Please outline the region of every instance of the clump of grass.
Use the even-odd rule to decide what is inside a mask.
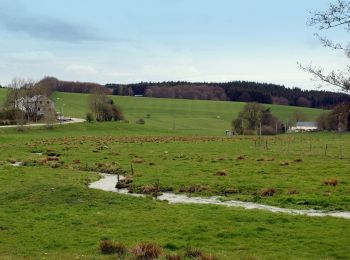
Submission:
[[[335,187],[338,186],[339,183],[337,179],[327,179],[329,180],[325,180],[322,182],[324,185],[331,186]]]
[[[229,173],[225,170],[220,170],[218,171],[213,175],[218,176],[227,176],[228,174]]]
[[[56,151],[51,149],[47,149],[45,153],[47,156],[55,157],[59,157],[62,155],[60,153]]]
[[[294,158],[294,162],[300,162],[304,161],[300,158],[296,158],[295,160]]]
[[[80,170],[87,171],[104,173],[111,174],[125,174],[125,172],[118,163],[97,163],[93,166],[91,166],[85,165],[87,166],[82,166],[78,167]]]
[[[74,159],[73,162],[75,164],[80,164],[81,162],[81,160],[79,159]]]
[[[159,187],[158,187],[154,185],[143,185],[145,186],[141,186],[140,191],[143,194],[153,194],[158,192],[159,191]]]
[[[49,165],[51,168],[60,168],[62,165],[62,163],[60,162],[50,162]]]
[[[234,188],[224,188],[224,190],[223,188],[219,194],[223,195],[222,194],[225,196],[238,193],[238,190]]]
[[[166,260],[182,260],[182,257],[181,256],[176,254],[171,254],[173,255],[167,255],[165,256]]]
[[[203,251],[197,248],[190,248],[192,247],[185,249],[185,257],[192,258],[199,258],[199,259],[205,255]]]
[[[264,158],[259,158],[255,161],[262,162],[264,161],[269,162],[274,161],[274,158],[270,158],[262,157]]]
[[[137,260],[138,259],[147,260],[156,259],[160,257],[162,253],[162,251],[160,247],[158,245],[150,243],[140,243],[133,248],[132,247],[131,252]]]
[[[295,189],[290,189],[288,190],[287,191],[287,195],[294,195],[298,194],[298,191]]]
[[[200,185],[191,185],[187,187],[185,187],[183,186],[179,188],[178,192],[183,193],[189,193],[202,192],[208,190],[208,187]]]
[[[14,164],[18,161],[16,159],[10,158],[6,160],[8,161],[8,162],[12,164]]]
[[[124,244],[120,243],[116,243],[111,240],[103,240],[100,242],[99,249],[102,254],[116,254],[119,256],[124,256],[127,252],[127,248]]]
[[[48,156],[47,159],[47,161],[52,161],[50,162],[55,161],[57,161],[55,162],[59,161],[59,158],[55,156]]]
[[[276,189],[272,188],[265,188],[261,190],[260,189],[259,195],[263,197],[274,196],[277,191]]]
[[[239,160],[243,160],[247,158],[243,155],[239,155],[239,157],[238,155],[236,159]]]
[[[145,124],[145,120],[142,118],[139,119],[135,121],[137,122],[134,123],[144,125]]]
[[[130,176],[128,176],[124,179],[119,180],[115,187],[115,188],[120,189],[129,188],[130,184],[133,183],[133,178]]]
[[[114,252],[119,256],[124,256],[127,252],[127,247],[122,243],[114,243]]]
[[[134,158],[132,161],[132,163],[141,164],[145,162],[145,160],[141,158]]]
[[[200,257],[199,256],[199,260],[218,260],[218,257],[217,257],[213,255],[204,255]]]
[[[288,166],[289,164],[289,162],[288,161],[284,161],[280,163],[280,166]]]
[[[113,254],[114,252],[114,245],[113,241],[109,240],[102,240],[99,245],[99,250],[100,250],[102,254]]]

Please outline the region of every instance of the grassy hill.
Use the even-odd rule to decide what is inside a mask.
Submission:
[[[124,112],[126,119],[132,123],[140,118],[144,118],[148,126],[169,130],[185,131],[187,135],[198,131],[208,134],[222,134],[224,130],[230,129],[231,120],[236,117],[243,107],[245,103],[237,102],[209,101],[197,100],[164,99],[150,98],[111,96],[115,103],[121,106]],[[52,97],[56,103],[56,109],[60,110],[62,105],[64,115],[75,117],[84,117],[88,109],[88,99],[89,95],[85,94],[68,93],[56,92]],[[282,121],[286,122],[289,116],[293,114],[295,110],[303,111],[310,121],[319,115],[322,110],[316,109],[275,105],[268,105],[274,114],[279,117]]]
[[[127,120],[132,124],[138,119],[144,118],[146,121],[147,128],[156,130],[174,131],[178,134],[194,134],[217,135],[222,135],[225,130],[230,128],[231,121],[242,109],[245,103],[239,102],[207,101],[199,100],[164,99],[150,98],[115,96],[111,96],[115,103],[121,107]],[[89,95],[86,94],[55,92],[52,97],[56,104],[56,110],[60,112],[61,108],[66,116],[77,117],[85,117],[87,111],[89,111],[88,105]],[[295,110],[303,111],[306,116],[309,120],[314,120],[323,110],[308,108],[274,105],[265,105],[271,107],[272,113],[279,117],[283,122],[287,123],[289,116],[293,114]],[[0,103],[5,97],[6,90],[0,88]]]

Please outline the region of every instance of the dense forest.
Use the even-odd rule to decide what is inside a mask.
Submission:
[[[332,108],[339,104],[346,103],[350,103],[350,95],[344,93],[340,93],[318,90],[302,90],[299,88],[287,88],[280,85],[243,81],[236,81],[224,83],[195,83],[179,81],[162,82],[158,83],[148,82],[144,82],[133,84],[109,84],[103,85],[95,83],[84,82],[62,81],[52,77],[47,77],[36,83],[36,86],[44,90],[48,96],[55,91],[65,92],[90,93],[96,90],[108,94],[127,96],[141,96],[161,98],[191,99],[206,100],[238,101],[245,102],[255,102],[259,103],[287,105],[306,107],[323,108]]]
[[[255,102],[269,104],[275,104],[321,108],[331,108],[341,103],[350,103],[350,95],[345,94],[319,90],[302,90],[299,88],[287,88],[280,85],[243,81],[236,81],[224,83],[192,83],[179,81],[177,82],[163,82],[159,83],[145,82],[124,85],[120,84],[106,84],[106,87],[113,89],[113,95],[141,95],[149,97],[170,98],[198,99],[235,101],[248,102]]]

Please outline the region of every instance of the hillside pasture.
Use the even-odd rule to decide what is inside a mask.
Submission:
[[[211,101],[195,100],[169,99],[165,99],[138,97],[111,96],[114,102],[121,107],[127,120],[132,123],[141,118],[145,119],[146,124],[153,128],[165,130],[171,130],[175,132],[184,134],[219,135],[223,135],[226,129],[231,129],[231,122],[238,114],[242,109],[245,103],[237,102]],[[65,115],[75,117],[85,117],[87,111],[89,111],[88,104],[89,94],[83,94],[55,92],[52,98],[56,101],[56,110],[60,111],[62,106]],[[270,107],[273,113],[283,122],[287,124],[290,116],[296,111],[302,111],[309,120],[314,120],[323,111],[319,109],[274,105],[264,105]]]

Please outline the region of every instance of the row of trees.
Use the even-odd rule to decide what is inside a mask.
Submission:
[[[56,79],[58,78],[50,77],[45,77],[36,84],[41,86],[40,87],[40,88],[45,91],[47,95],[51,94],[55,91],[65,92],[84,93],[91,93],[95,91],[97,91],[101,92],[105,94],[112,94],[112,90],[102,85],[96,83],[84,82],[63,81]]]
[[[299,88],[290,89],[283,86],[272,84],[252,82],[242,81],[235,81],[224,83],[201,83],[179,82],[163,82],[157,83],[147,82],[143,82],[136,84],[121,85],[115,84],[108,84],[105,86],[113,90],[113,95],[120,95],[125,96],[140,95],[156,97],[169,98],[201,99],[237,101],[246,102],[254,102],[268,104],[276,104],[298,106],[304,107],[331,108],[343,102],[350,102],[350,96],[343,93],[336,93],[327,91],[307,90],[302,90]]]

